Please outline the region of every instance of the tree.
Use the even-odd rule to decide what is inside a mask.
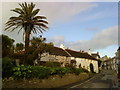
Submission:
[[[47,30],[45,29],[48,29],[47,25],[48,23],[45,19],[47,18],[44,16],[37,16],[37,15],[40,10],[41,9],[35,9],[34,11],[35,4],[32,3],[32,2],[29,4],[28,5],[25,1],[25,3],[21,3],[21,5],[19,2],[19,4],[21,8],[16,8],[12,10],[10,10],[18,14],[18,16],[16,17],[10,17],[7,23],[6,22],[6,26],[5,30],[11,31],[18,30],[19,28],[18,34],[22,29],[24,30],[23,35],[25,35],[25,50],[27,53],[29,46],[29,41],[31,33],[37,34],[38,33],[44,33],[42,32]]]
[[[31,56],[34,61],[36,58],[37,62],[39,62],[41,58],[45,56],[46,55],[42,55],[43,53],[48,52],[49,52],[52,47],[54,46],[53,43],[45,43],[46,39],[47,38],[42,38],[42,36],[41,36],[37,38],[33,37],[33,38],[31,41],[30,39],[31,45],[28,52],[29,52],[29,58]]]
[[[25,49],[24,48],[24,44],[22,43],[17,43],[16,45],[16,49],[15,47],[16,51],[18,51]]]
[[[12,39],[5,35],[0,35],[1,38],[2,36],[2,57],[10,56],[10,53],[11,55],[13,51],[13,47],[14,39]]]

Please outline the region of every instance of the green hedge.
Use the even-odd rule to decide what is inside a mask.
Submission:
[[[76,68],[62,67],[56,67],[56,68],[41,66],[28,66],[20,65],[22,66],[18,66],[13,69],[14,73],[13,71],[13,75],[14,79],[27,78],[41,78],[39,79],[47,78],[52,75],[57,75],[61,76],[61,77],[67,73],[76,73],[74,74],[78,75],[82,72],[83,72],[85,71],[81,68],[80,70],[80,68]]]
[[[2,59],[2,78],[8,78],[13,75],[13,69],[15,66],[15,62],[11,59],[7,57],[3,58]]]
[[[10,69],[7,68],[5,69],[8,69],[9,73],[11,72],[12,74],[9,74],[8,78],[9,77],[13,77],[15,79],[20,79],[27,78],[25,79],[34,78],[41,78],[39,79],[47,78],[52,75],[57,75],[61,76],[61,77],[67,73],[76,73],[74,74],[78,75],[82,72],[84,72],[86,71],[81,68],[77,68],[63,67],[52,67],[38,66],[28,66],[20,65],[12,68],[8,68]],[[8,72],[7,73],[8,75]]]

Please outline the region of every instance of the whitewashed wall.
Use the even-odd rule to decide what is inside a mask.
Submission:
[[[98,67],[98,61],[88,59],[82,58],[76,58],[76,64],[77,66],[75,67],[79,68],[80,63],[81,65],[81,67],[87,69],[89,72],[90,70],[90,63],[92,63],[94,67],[94,72],[98,73],[99,72]]]
[[[49,54],[47,53],[43,53],[42,56],[41,61],[49,61]]]

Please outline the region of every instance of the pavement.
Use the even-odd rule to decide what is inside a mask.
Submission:
[[[112,90],[116,90],[120,89],[119,87],[118,89],[118,85],[117,74],[115,71],[111,70],[103,70],[101,73],[97,74],[88,80],[85,81],[81,83],[78,83],[75,85],[67,87],[67,89],[65,90],[69,90],[79,88],[88,88],[91,89],[89,88],[93,89],[95,88],[102,89],[106,89],[104,90],[108,89]]]

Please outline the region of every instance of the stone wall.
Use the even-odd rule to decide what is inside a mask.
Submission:
[[[62,77],[62,78],[59,76],[57,75],[49,77],[51,78],[45,79],[38,79],[24,80],[12,80],[3,82],[3,86],[1,87],[6,88],[50,88],[61,87],[75,82],[82,81],[89,78],[90,76],[90,75],[86,73],[82,73],[78,75],[72,74],[67,74]]]

